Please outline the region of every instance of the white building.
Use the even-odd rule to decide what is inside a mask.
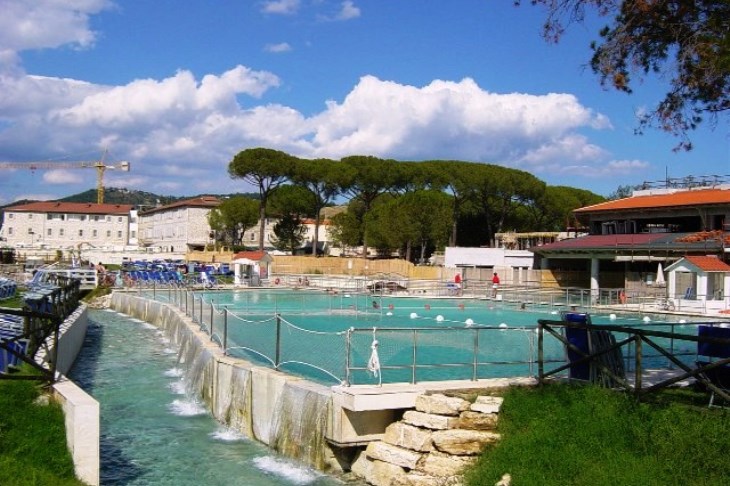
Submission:
[[[451,247],[446,247],[444,257],[444,266],[448,268],[460,268],[464,278],[482,280],[490,280],[493,272],[498,271],[503,282],[515,284],[524,282],[533,265],[534,255],[528,250],[512,250],[504,248]]]
[[[202,249],[208,244],[213,243],[208,217],[212,209],[217,208],[222,202],[215,196],[202,196],[201,197],[184,200],[142,211],[138,214],[139,236],[139,245],[146,247],[157,247],[169,252],[182,252]]]
[[[132,209],[131,205],[42,201],[8,207],[4,209],[4,222],[0,234],[9,246],[17,248],[53,248],[58,249],[79,248],[85,244],[92,247],[122,247],[130,245],[130,222]]]

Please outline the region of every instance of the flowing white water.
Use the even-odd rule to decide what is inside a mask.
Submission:
[[[200,361],[196,372],[202,377],[206,376],[205,353],[183,348],[189,362],[178,365],[177,356],[163,352],[165,347],[175,345],[162,343],[155,329],[117,313],[91,310],[89,330],[83,351],[69,376],[101,403],[101,482],[105,485],[226,485],[269,486],[304,485],[320,486],[342,484],[338,480],[321,474],[298,463],[282,458],[260,444],[220,425],[192,394],[180,395],[186,390],[199,390],[204,387],[205,377],[198,382],[180,381],[183,370]],[[180,343],[174,336],[171,342]],[[234,382],[242,382],[239,376]]]

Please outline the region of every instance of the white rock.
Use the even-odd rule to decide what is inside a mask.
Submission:
[[[416,397],[415,407],[417,411],[427,413],[454,416],[465,410],[469,409],[469,402],[461,398],[455,397],[451,397],[441,394],[435,394],[431,395],[420,395]]]
[[[434,430],[441,430],[456,427],[459,419],[456,417],[450,417],[441,415],[429,414],[416,411],[410,410],[404,413],[403,420],[404,422],[414,426],[423,427]]]

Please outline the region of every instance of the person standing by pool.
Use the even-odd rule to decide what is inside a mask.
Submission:
[[[492,279],[492,297],[495,298],[497,297],[497,291],[499,287],[500,283],[500,279],[497,272],[494,272]]]

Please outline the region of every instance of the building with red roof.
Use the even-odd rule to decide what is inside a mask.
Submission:
[[[48,201],[41,201],[12,206],[5,208],[2,235],[8,245],[18,248],[27,247],[45,247],[59,249],[76,248],[84,244],[97,247],[104,246],[125,246],[136,243],[136,231],[132,222],[134,215],[133,206],[122,204],[106,204]]]
[[[541,268],[582,275],[581,280],[597,294],[598,289],[644,290],[655,287],[660,263],[665,267],[684,258],[699,259],[696,261],[724,265],[730,242],[730,236],[725,230],[730,214],[730,186],[712,185],[711,186],[653,189],[635,191],[631,197],[601,203],[574,210],[575,217],[590,231],[588,235],[531,248]],[[669,297],[684,297],[683,289],[678,287],[675,292],[683,294]],[[685,287],[698,288],[694,283]]]

